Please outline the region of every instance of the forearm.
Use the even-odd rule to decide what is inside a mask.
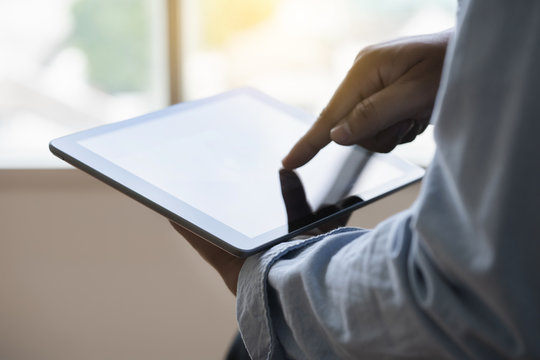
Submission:
[[[334,359],[378,358],[387,357],[422,359],[445,358],[450,354],[459,354],[458,350],[437,334],[436,326],[420,311],[411,283],[412,276],[407,262],[411,254],[410,213],[406,212],[381,224],[375,231],[348,230],[317,238],[283,254],[276,253],[265,259],[250,259],[240,278],[238,312],[240,325],[248,349],[255,354],[277,353],[284,352],[289,357],[297,359],[321,358]],[[267,280],[266,304],[257,303],[261,295],[252,293],[254,281],[264,285]],[[251,316],[257,311],[265,315],[256,320]]]

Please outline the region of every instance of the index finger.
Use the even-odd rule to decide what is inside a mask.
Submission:
[[[331,141],[329,132],[332,127],[325,124],[320,119],[310,128],[306,134],[302,136],[285,157],[282,161],[282,164],[285,169],[291,170],[299,167],[303,165],[313,158],[317,154],[319,150],[326,146]]]
[[[357,62],[351,69],[334,94],[330,101],[317,120],[302,138],[301,137],[282,161],[282,164],[285,169],[294,169],[303,165],[313,158],[317,153],[331,141],[330,134],[331,129],[343,118],[366,96],[378,90],[371,81],[361,81],[367,78],[371,68],[364,66],[364,64]]]
[[[330,131],[350,110],[359,100],[350,93],[342,90],[345,86],[340,86],[325,109],[321,114],[317,120],[312,126],[297,142],[282,161],[282,164],[285,169],[294,169],[303,165],[313,158],[317,153],[331,141],[330,135]]]

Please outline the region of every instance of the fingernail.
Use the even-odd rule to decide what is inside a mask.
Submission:
[[[331,129],[330,136],[332,140],[338,143],[347,143],[351,137],[352,133],[349,124],[346,122],[344,122]]]

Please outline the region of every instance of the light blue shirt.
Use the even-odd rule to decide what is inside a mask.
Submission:
[[[449,46],[440,89],[433,115],[438,150],[424,180],[420,196],[411,208],[385,221],[371,231],[345,228],[313,238],[283,243],[247,260],[241,272],[238,287],[237,313],[241,334],[253,359],[447,359],[540,359],[540,140],[540,1],[463,0],[458,18],[455,37]]]

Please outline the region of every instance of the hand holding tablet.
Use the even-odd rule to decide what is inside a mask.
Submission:
[[[313,116],[283,104],[257,91],[250,89],[239,89],[206,99],[180,104],[137,118],[95,128],[53,140],[49,147],[54,154],[130,196],[207,240],[236,256],[247,256],[343,215],[421,178],[424,170],[390,154],[372,154],[357,146],[347,147],[331,144],[321,151],[314,159],[294,173],[302,187],[311,212],[304,211],[294,219],[288,219],[287,212],[291,207],[283,199],[283,175],[280,171],[282,158],[315,120]]]

